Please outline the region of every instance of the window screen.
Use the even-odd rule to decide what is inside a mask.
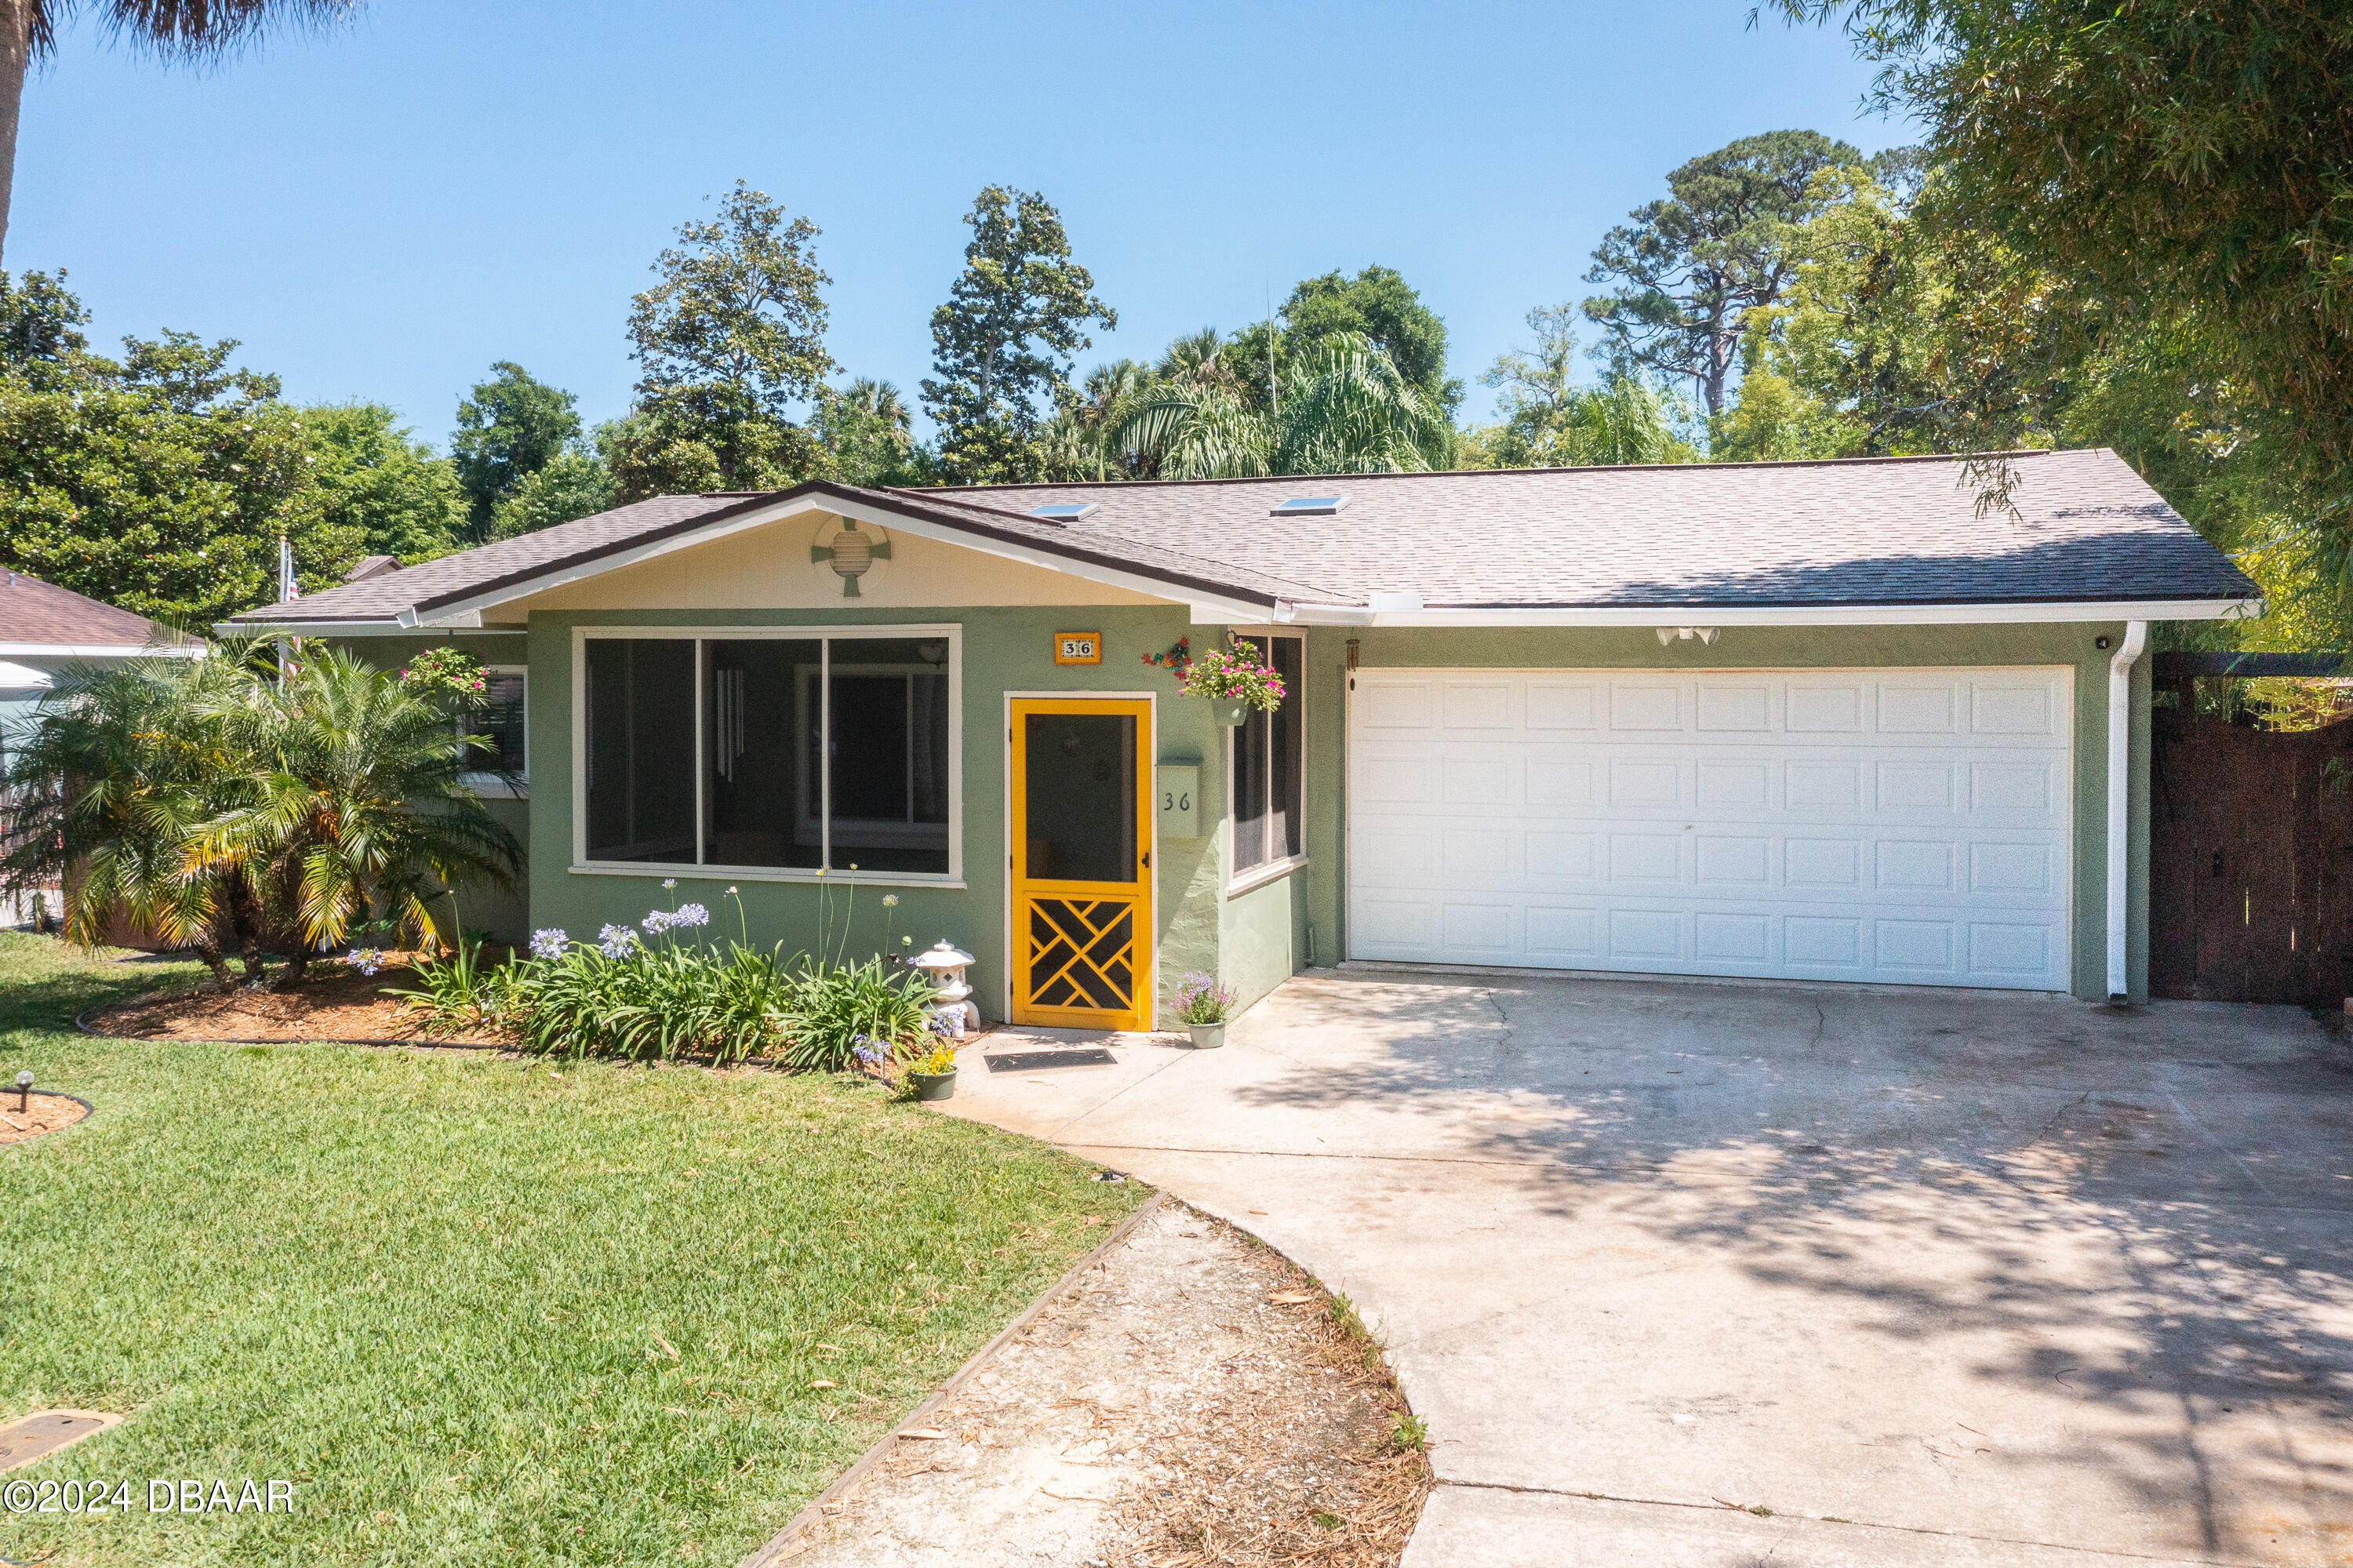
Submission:
[[[951,874],[952,691],[947,638],[826,638],[589,639],[590,859],[663,860],[719,867],[829,868],[933,874]],[[659,763],[669,789],[685,801],[684,819],[660,818],[659,836],[649,832],[644,800],[659,792],[652,780],[636,775],[638,796],[625,801],[617,779],[654,735],[672,749]],[[621,825],[632,803],[638,815]],[[702,745],[693,737],[699,710]]]
[[[593,639],[587,642],[586,838],[588,856],[594,860],[679,863],[695,859],[693,769],[681,761],[693,756],[695,643],[685,640]]]
[[[1273,714],[1254,710],[1234,735],[1232,817],[1233,869],[1238,873],[1299,855],[1303,850],[1303,643],[1299,638],[1262,639],[1265,658],[1282,679],[1286,694]]]

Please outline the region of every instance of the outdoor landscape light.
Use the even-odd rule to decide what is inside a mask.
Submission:
[[[28,1109],[29,1095],[33,1081],[33,1075],[30,1070],[21,1070],[16,1078],[16,1085],[19,1097],[19,1111],[23,1112]]]

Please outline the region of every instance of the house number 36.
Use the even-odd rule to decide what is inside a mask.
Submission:
[[[1161,808],[1164,811],[1173,810],[1180,812],[1188,812],[1193,809],[1189,791],[1164,791]]]

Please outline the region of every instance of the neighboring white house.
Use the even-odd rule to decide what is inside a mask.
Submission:
[[[60,673],[75,663],[116,662],[162,649],[188,652],[194,645],[150,620],[13,570],[0,567],[0,764],[4,764],[20,726],[30,717]],[[28,911],[0,909],[0,923],[13,924],[29,916]]]

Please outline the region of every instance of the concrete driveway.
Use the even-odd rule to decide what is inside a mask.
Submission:
[[[969,1048],[953,1110],[1050,1139],[1139,1176],[1261,1235],[1360,1305],[1430,1428],[1440,1478],[1407,1568],[1843,1568],[1866,1564],[2349,1563],[2353,1553],[2353,1059],[2338,1040],[2295,1010],[2166,1003],[2128,1016],[2072,1001],[1989,994],[1448,975],[1352,969],[1298,976],[1233,1026],[1225,1050],[1196,1053],[1166,1037],[1118,1036],[1113,1066],[986,1071]],[[984,1043],[991,1057],[1068,1041],[1004,1030]]]

